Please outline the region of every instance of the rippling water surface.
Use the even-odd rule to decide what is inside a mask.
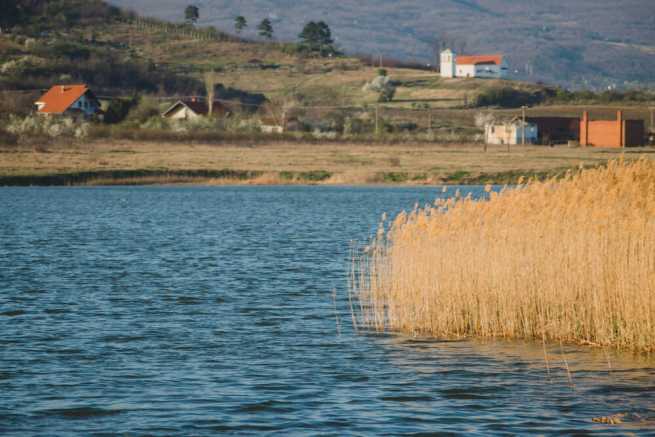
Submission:
[[[434,199],[440,192],[425,188],[229,187],[122,188],[0,189],[0,435],[212,435],[217,433],[390,434],[443,432],[568,434],[574,431],[638,433],[651,432],[655,396],[654,359],[579,348],[551,348],[548,373],[541,346],[523,343],[450,342],[353,333],[346,299],[349,241],[368,239],[383,212],[397,212]],[[592,423],[593,417],[630,412],[631,422],[615,426]],[[564,360],[570,365],[573,387],[569,386]]]

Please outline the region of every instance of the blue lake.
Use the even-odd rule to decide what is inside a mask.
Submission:
[[[443,341],[353,332],[346,288],[351,240],[366,241],[376,228],[382,212],[393,213],[451,194],[434,188],[252,187],[122,187],[114,188],[0,188],[0,435],[131,435],[300,434],[357,435],[444,433],[494,434],[655,433],[655,358],[584,348],[550,347],[550,373],[546,369],[542,345],[518,342]],[[625,412],[637,415],[637,420],[615,426],[593,423],[591,418]],[[568,382],[564,359],[570,366],[574,388]]]

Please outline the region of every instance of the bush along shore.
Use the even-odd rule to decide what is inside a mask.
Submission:
[[[105,170],[47,174],[43,175],[22,175],[0,176],[0,186],[81,186],[114,185],[157,185],[180,184],[260,184],[264,185],[277,184],[281,185],[290,184],[315,184],[325,181],[331,177],[331,173],[324,171],[303,171],[299,172],[285,171],[274,173],[260,171],[227,169],[213,170],[198,169],[200,170]]]
[[[646,352],[655,350],[655,163],[643,159],[632,162],[617,160],[605,167],[571,172],[561,180],[529,181],[518,189],[507,189],[498,193],[487,187],[488,201],[459,197],[439,200],[433,205],[400,214],[388,223],[383,223],[370,245],[353,263],[352,285],[355,319],[362,328],[436,337],[471,337],[521,339],[597,346]]]

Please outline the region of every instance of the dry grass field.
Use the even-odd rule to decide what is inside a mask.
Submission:
[[[607,167],[574,172],[563,179],[529,183],[523,188],[494,192],[488,186],[490,201],[477,201],[470,198],[442,198],[431,206],[400,214],[381,226],[376,238],[353,266],[353,293],[359,303],[358,322],[368,328],[439,337],[473,337],[534,339],[544,342],[576,343],[649,352],[655,351],[655,303],[655,164],[652,160],[612,161]]]
[[[115,141],[84,144],[58,145],[35,149],[15,147],[0,149],[0,178],[7,185],[12,178],[91,173],[83,183],[153,183],[182,182],[205,183],[300,183],[355,184],[387,183],[394,184],[418,184],[512,182],[522,175],[542,175],[580,166],[597,166],[623,154],[622,150],[532,146],[512,146],[508,154],[506,146],[490,146],[485,154],[481,145],[436,145],[427,143],[403,144],[320,143],[316,144],[276,143],[241,145],[184,144],[174,143],[169,144],[124,142]],[[653,148],[625,149],[625,155],[631,158],[655,157]],[[238,178],[232,181],[233,172],[237,172]],[[138,176],[151,178],[138,181]]]

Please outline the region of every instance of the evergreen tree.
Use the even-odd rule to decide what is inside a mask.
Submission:
[[[247,27],[247,22],[246,18],[242,16],[239,16],[235,18],[235,25],[234,23],[236,33],[239,34],[243,31],[243,29]]]
[[[0,28],[10,27],[18,23],[20,16],[20,12],[16,4],[15,0],[0,0],[0,9],[3,13],[0,13]]]
[[[257,27],[258,32],[259,36],[266,38],[270,40],[273,38],[273,28],[270,19],[266,18],[267,19],[262,20]]]
[[[306,52],[319,54],[321,56],[327,56],[336,54],[337,52],[332,43],[334,43],[329,26],[323,21],[316,22],[311,21],[305,25],[302,31],[299,35],[300,43],[300,49]]]
[[[193,5],[188,5],[185,9],[185,20],[188,24],[192,24],[193,25],[198,21],[199,17],[199,9],[197,6]]]

